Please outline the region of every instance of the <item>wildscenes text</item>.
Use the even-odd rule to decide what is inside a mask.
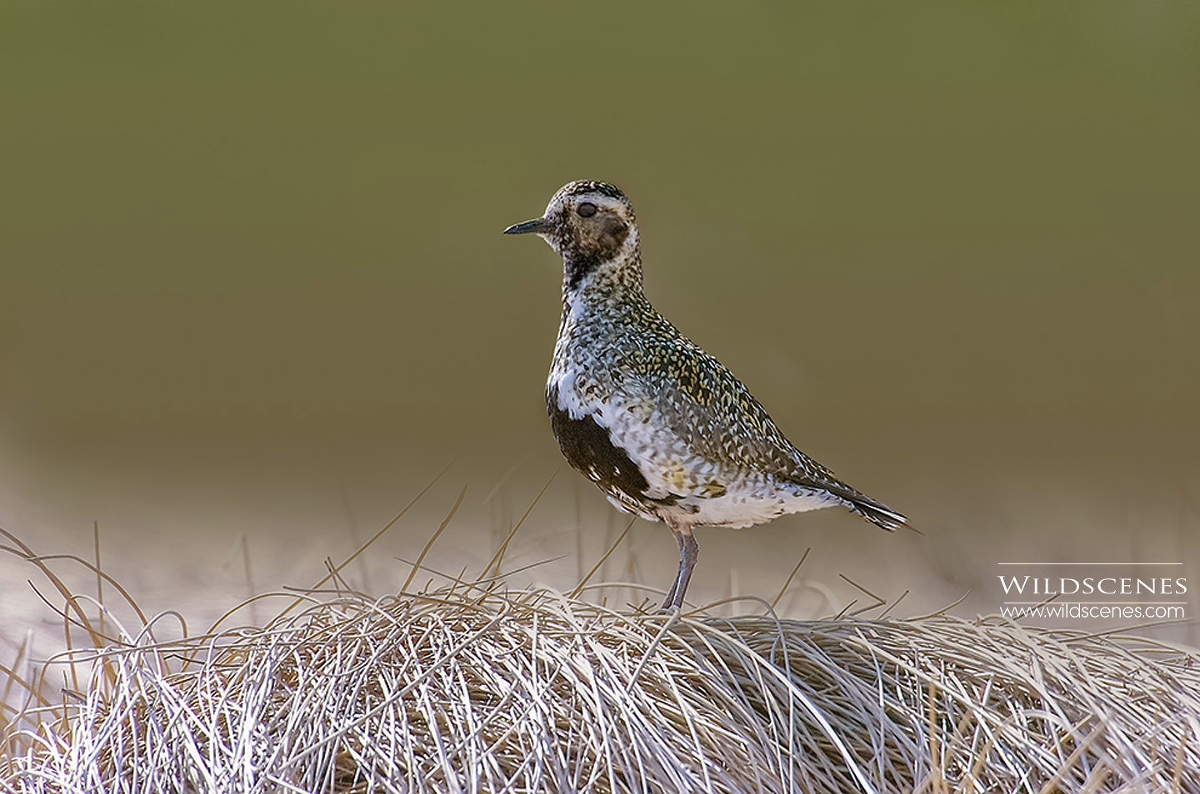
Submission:
[[[1186,578],[1178,578],[1088,577],[1081,578],[1061,577],[1056,578],[1044,577],[997,575],[1005,594],[1048,596],[1063,595],[1182,595],[1188,593]]]
[[[1178,605],[1141,604],[1119,606],[1082,603],[1057,603],[1034,606],[1023,606],[1019,607],[1006,605],[1001,608],[1001,614],[1007,617],[1020,618],[1097,619],[1150,620],[1186,620],[1185,607]]]

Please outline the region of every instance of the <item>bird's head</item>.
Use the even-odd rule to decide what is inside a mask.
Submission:
[[[640,284],[639,242],[635,215],[630,201],[617,187],[599,181],[575,181],[564,186],[553,195],[542,217],[516,224],[504,230],[505,234],[537,233],[563,257],[567,285],[572,290],[594,273],[603,273],[623,281],[623,276],[634,276]]]

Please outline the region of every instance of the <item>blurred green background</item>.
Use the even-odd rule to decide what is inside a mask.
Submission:
[[[414,4],[410,3],[2,3],[0,11],[0,519],[44,550],[90,550],[93,518],[149,582],[175,580],[211,553],[229,568],[239,542],[255,550],[259,583],[350,548],[452,460],[455,467],[427,499],[429,516],[443,516],[461,485],[469,486],[456,548],[481,560],[560,463],[544,414],[542,389],[558,319],[560,263],[538,240],[502,238],[505,225],[538,215],[556,187],[578,177],[619,184],[639,209],[649,296],[667,316],[744,379],[797,444],[858,486],[910,515],[927,536],[885,537],[848,515],[790,516],[747,534],[705,532],[694,595],[775,589],[808,544],[824,550],[816,571],[833,580],[835,571],[935,604],[972,587],[980,610],[995,609],[994,563],[1025,551],[1057,560],[1184,561],[1198,580],[1200,441],[1200,5],[1185,2],[1089,3]],[[571,556],[580,526],[595,560],[613,520],[599,495],[568,470],[557,477],[534,516],[526,559],[548,556],[558,536]],[[673,572],[674,545],[660,528],[640,523],[630,573],[663,587]],[[397,545],[419,548],[435,525],[422,520],[399,530]],[[191,573],[200,589],[217,581],[212,569]],[[381,552],[382,575],[405,568]],[[725,570],[739,553],[740,585]]]

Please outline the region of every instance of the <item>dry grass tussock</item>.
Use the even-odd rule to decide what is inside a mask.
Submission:
[[[769,614],[727,618],[602,607],[581,598],[595,592],[511,591],[495,575],[376,598],[349,592],[336,571],[261,628],[237,628],[166,641],[170,614],[123,627],[103,605],[69,592],[44,561],[9,534],[9,550],[30,558],[59,590],[73,650],[23,678],[6,668],[0,786],[14,792],[832,792],[1200,792],[1200,653],[1134,637],[1034,629],[996,618],[780,620]]]

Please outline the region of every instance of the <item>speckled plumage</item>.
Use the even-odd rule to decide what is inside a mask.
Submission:
[[[505,233],[538,232],[564,259],[563,312],[546,394],[553,431],[568,462],[600,487],[618,508],[670,525],[681,548],[681,567],[664,607],[680,606],[698,550],[690,530],[697,525],[746,527],[789,513],[841,504],[889,531],[906,524],[907,518],[848,486],[789,442],[751,393],[727,368],[683,335],[653,308],[643,292],[638,230],[632,206],[620,190],[602,182],[580,181],[563,186],[552,198],[543,217],[508,228]]]

